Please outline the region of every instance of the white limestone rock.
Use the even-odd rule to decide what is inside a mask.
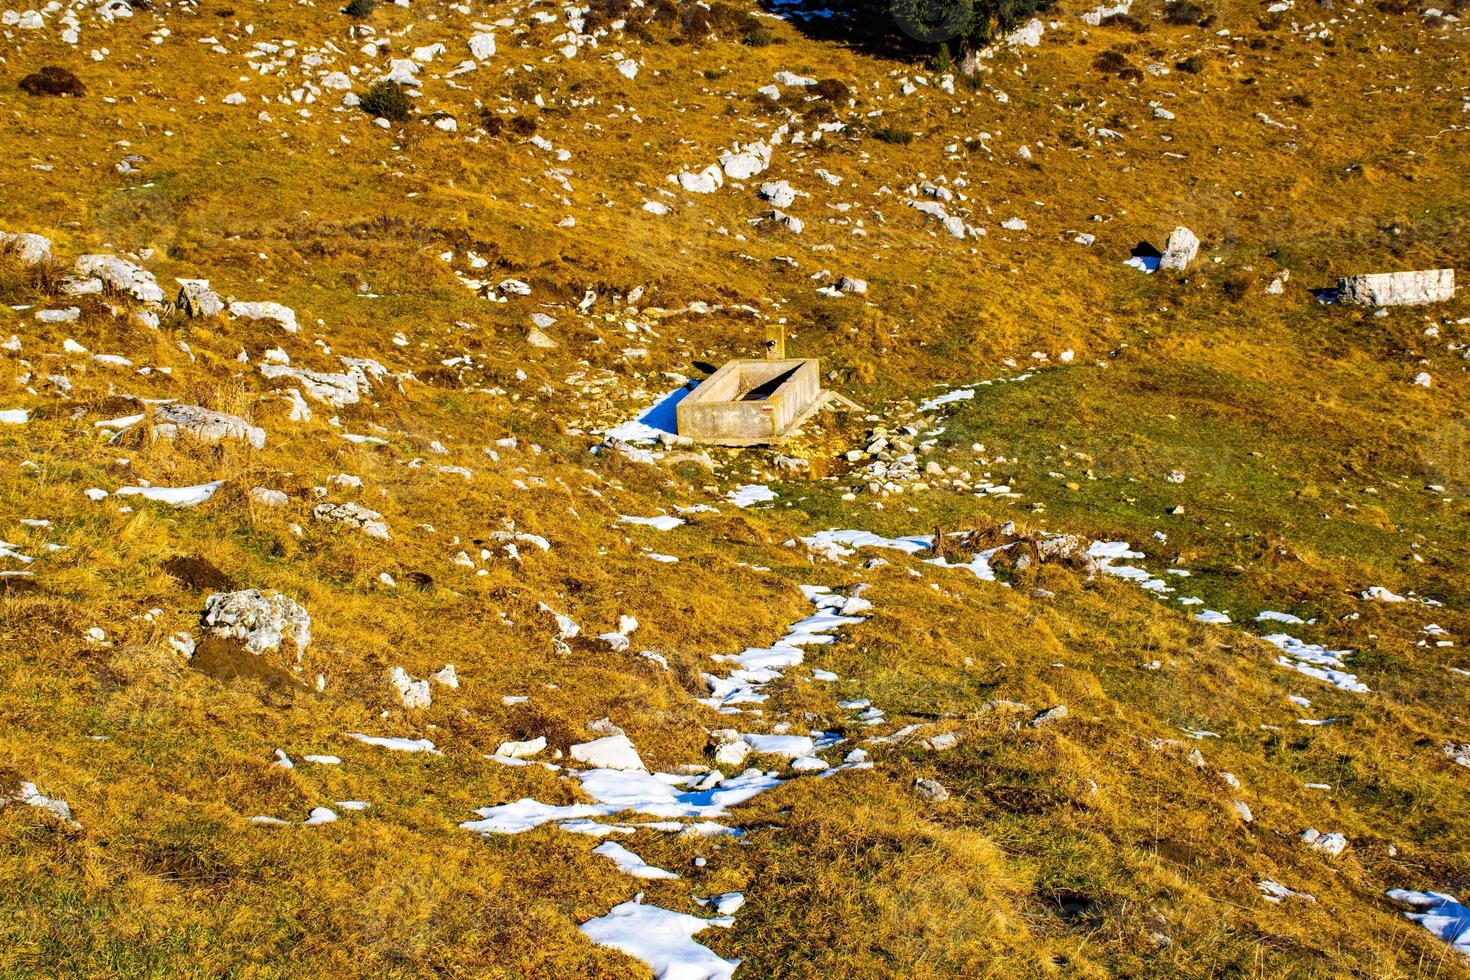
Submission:
[[[763,183],[759,189],[759,196],[764,200],[770,203],[777,209],[781,209],[791,206],[796,200],[797,192],[786,180]]]
[[[129,295],[142,302],[163,304],[165,298],[163,291],[152,274],[130,262],[109,254],[88,254],[77,258],[74,269],[82,278],[95,278],[101,280],[107,287],[120,294]]]
[[[381,514],[354,503],[349,502],[337,504],[323,503],[313,508],[313,516],[317,520],[329,523],[340,523],[360,530],[369,537],[382,540],[391,540],[391,534]]]
[[[509,758],[522,759],[533,757],[545,749],[548,742],[543,735],[534,739],[523,741],[507,741],[500,743],[495,753],[496,755]]]
[[[596,768],[620,770],[644,770],[645,767],[631,740],[624,734],[616,734],[592,741],[571,746],[570,753],[574,759]]]
[[[294,310],[276,302],[248,302],[236,301],[230,303],[228,308],[231,315],[237,318],[255,320],[260,319],[276,321],[286,332],[294,334],[299,330]]]
[[[1159,263],[1159,270],[1184,271],[1197,256],[1200,245],[1199,239],[1186,227],[1178,226],[1169,235]]]
[[[206,279],[193,279],[177,278],[180,288],[175,300],[175,307],[189,317],[196,318],[216,316],[224,310],[224,303],[217,293],[210,289],[210,281]]]
[[[1339,289],[1342,300],[1351,303],[1381,307],[1404,305],[1419,305],[1452,300],[1455,292],[1453,268],[1405,272],[1357,275],[1339,279]]]
[[[311,618],[306,609],[292,599],[277,592],[251,589],[225,593],[213,593],[207,597],[201,623],[211,635],[243,641],[247,650],[257,655],[281,648],[286,641],[294,642],[298,663],[310,641]]]
[[[49,260],[52,256],[52,243],[46,238],[40,235],[31,233],[16,233],[0,232],[0,254],[14,255],[23,265],[34,265]]]
[[[244,441],[257,450],[264,448],[266,437],[264,429],[251,425],[239,416],[214,411],[197,406],[172,403],[160,406],[154,411],[153,432],[160,437],[174,439],[181,430],[203,442],[216,443],[228,439],[236,439]]]
[[[393,667],[389,673],[389,684],[396,692],[403,707],[410,710],[425,709],[431,706],[432,698],[429,680],[415,680],[401,667]]]

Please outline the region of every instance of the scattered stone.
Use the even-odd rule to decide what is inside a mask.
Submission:
[[[389,674],[389,683],[398,694],[402,706],[408,710],[425,709],[431,706],[432,698],[429,680],[415,680],[401,667],[393,667]]]
[[[1065,705],[1058,705],[1051,708],[1045,709],[1034,715],[1027,723],[1031,728],[1042,727],[1056,722],[1068,717],[1069,713]]]
[[[915,780],[914,789],[919,796],[931,802],[944,802],[950,798],[950,793],[942,784],[935,780],[926,778],[919,778]]]
[[[27,781],[22,781],[14,793],[0,795],[0,807],[11,804],[19,804],[31,806],[40,809],[71,829],[80,829],[80,824],[73,818],[70,806],[64,801],[47,797],[41,794],[35,784]]]

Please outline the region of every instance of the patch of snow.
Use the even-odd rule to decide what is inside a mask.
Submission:
[[[636,902],[623,902],[605,915],[582,924],[579,929],[594,943],[616,949],[647,964],[657,980],[731,980],[739,960],[725,960],[691,938],[711,925],[726,928],[733,924],[733,918],[704,919]]]
[[[648,526],[660,531],[669,531],[685,523],[682,519],[669,515],[659,515],[652,517],[645,517],[622,515],[618,518],[620,523],[634,524]]]
[[[226,481],[218,481],[195,486],[174,488],[156,487],[122,487],[114,492],[119,496],[140,496],[148,500],[178,507],[198,505],[209,500]]]
[[[776,493],[766,486],[757,484],[746,484],[731,491],[725,497],[726,501],[738,507],[743,508],[759,503],[772,501],[776,499]]]
[[[618,843],[611,841],[606,841],[593,849],[593,853],[609,858],[624,872],[635,877],[651,880],[664,880],[675,879],[679,876],[672,872],[647,864],[643,859]]]
[[[1387,897],[1418,910],[1404,912],[1405,917],[1420,924],[1424,929],[1450,945],[1461,954],[1470,955],[1470,908],[1451,895],[1437,892],[1422,892],[1403,889],[1393,889],[1386,892]]]
[[[390,750],[412,753],[418,753],[441,754],[432,741],[427,739],[412,739],[401,737],[388,737],[372,736],[360,733],[348,732],[346,736],[365,744]]]

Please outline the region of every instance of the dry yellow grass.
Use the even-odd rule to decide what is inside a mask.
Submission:
[[[86,251],[139,252],[159,281],[206,276],[221,294],[294,307],[300,334],[250,320],[165,318],[156,332],[127,320],[131,302],[84,296],[76,323],[38,324],[28,306],[57,306],[60,270],[0,266],[0,336],[18,335],[0,408],[31,408],[29,424],[0,427],[0,538],[36,559],[35,584],[0,596],[0,777],[70,802],[80,830],[23,806],[0,806],[0,975],[640,977],[638,962],[587,942],[576,927],[632,896],[703,916],[692,895],[745,892],[735,926],[698,937],[750,976],[1465,976],[1467,963],[1382,896],[1394,886],[1470,893],[1469,770],[1445,758],[1443,743],[1466,740],[1467,567],[1463,302],[1383,317],[1315,304],[1308,291],[1353,271],[1465,265],[1464,31],[1369,6],[1274,15],[1226,4],[1210,29],[1167,26],[1139,0],[1150,33],[1087,27],[1067,8],[1036,51],[999,54],[971,88],[944,96],[936,74],[765,20],[777,44],[615,37],[569,61],[554,53],[560,24],[497,31],[499,53],[474,73],[426,82],[419,108],[453,113],[457,135],[417,122],[383,131],[328,92],[310,106],[274,101],[295,83],[250,72],[243,54],[254,41],[338,44],[342,64],[366,64],[335,7],[273,4],[154,9],[105,28],[86,15],[80,51],[43,32],[10,32],[0,73],[4,230],[46,233],[63,263]],[[913,723],[961,737],[939,753],[912,739],[874,751],[874,769],[792,780],[734,811],[739,841],[639,832],[627,844],[681,881],[636,882],[556,828],[485,839],[457,828],[480,807],[526,798],[570,804],[581,791],[549,771],[486,761],[501,741],[542,736],[564,753],[602,716],[624,728],[654,769],[710,760],[706,730],[733,723],[697,703],[714,656],[769,644],[812,609],[795,586],[864,582],[876,611],[807,658],[843,680],[820,686],[795,673],[770,687],[765,717],[860,739]],[[752,353],[772,318],[787,318],[792,353],[822,356],[832,385],[889,419],[946,383],[976,382],[1075,350],[1076,362],[954,405],[924,457],[1012,482],[1016,499],[930,489],[874,501],[843,459],[872,423],[830,415],[787,451],[809,458],[808,479],[759,450],[653,465],[590,450],[598,426],[628,418],[703,362]],[[1372,694],[1345,693],[1277,667],[1274,647],[1119,582],[1048,565],[1001,586],[887,551],[885,567],[829,563],[795,541],[828,526],[911,535],[1008,521],[1143,546],[1154,572],[1177,560],[1209,607],[1315,616],[1302,637],[1345,649]],[[281,590],[311,611],[314,633],[298,675],[272,660],[274,680],[211,676],[168,644],[198,627],[205,596],[163,570],[178,555],[203,558],[241,586]],[[800,186],[801,236],[757,230],[753,186],[663,197],[667,177],[787,123],[808,133],[836,114],[849,130],[782,152],[768,176]],[[301,421],[257,368],[276,346],[299,367],[338,371],[337,356],[376,358],[392,372],[362,402]],[[94,423],[143,410],[125,397],[178,400],[240,415],[269,433],[264,450],[156,440],[140,425],[112,442]],[[444,39],[436,73],[460,60],[471,25],[527,11],[423,5],[374,13],[394,57]],[[901,201],[906,186],[944,174],[986,236],[959,242]],[[1120,260],[1181,223],[1207,243],[1188,277],[1141,276]],[[778,69],[846,81],[857,100],[848,108],[756,95]],[[227,483],[199,508],[88,500],[86,488]],[[474,136],[478,107],[534,117],[564,161],[517,138]],[[462,680],[420,711],[396,703],[388,669],[424,678],[449,662]],[[384,515],[391,543],[311,518],[318,499],[355,501]],[[72,67],[90,88],[80,100],[26,96],[15,82],[48,62]],[[438,256],[449,249],[461,273],[530,282],[533,296],[499,305],[474,296]],[[1092,68],[1111,49],[1141,68],[1203,54],[1204,70],[1120,80]],[[344,738],[345,731],[432,738],[442,756],[392,754]],[[254,814],[294,821],[341,799],[373,804],[324,827],[257,827]],[[722,506],[666,533],[616,523],[698,502]],[[726,488],[755,480],[779,489],[775,507],[742,511],[719,503]],[[867,300],[817,297],[812,274],[865,278]],[[488,536],[511,526],[549,541],[511,561]],[[1300,844],[1303,828],[1344,832],[1352,846],[1333,859]],[[1442,608],[1360,601],[1370,584],[1435,597]],[[555,303],[554,350],[526,345],[528,316]],[[560,653],[542,601],[573,617],[587,634]],[[633,652],[614,655],[592,638],[637,615]],[[63,351],[64,339],[156,369],[147,376]],[[1269,878],[1316,898],[1272,906],[1257,889]],[[888,713],[869,730],[838,702],[863,697]],[[996,701],[1069,710],[1046,728]],[[952,796],[932,803],[914,794],[916,778],[938,779]],[[864,135],[882,124],[920,134],[906,145]],[[627,80],[603,57],[616,49],[642,62]],[[255,485],[289,493],[280,510],[251,500]],[[1262,292],[1280,268],[1292,271],[1285,297]],[[931,86],[904,98],[898,79],[919,73]],[[341,767],[301,763],[308,752],[341,755]],[[643,286],[637,312],[608,301]],[[1458,645],[1427,644],[1431,620]],[[1330,20],[1328,41],[1294,29]]]

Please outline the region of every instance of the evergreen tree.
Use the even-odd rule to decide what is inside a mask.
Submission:
[[[962,56],[971,54],[1020,26],[1030,16],[1051,6],[1054,0],[886,0],[893,19],[905,33],[919,41],[949,45]]]

